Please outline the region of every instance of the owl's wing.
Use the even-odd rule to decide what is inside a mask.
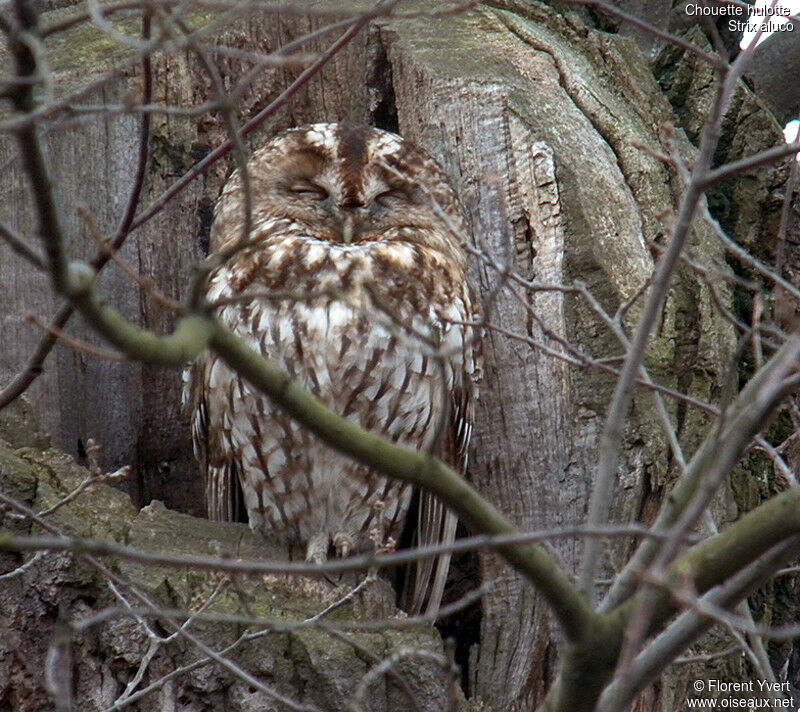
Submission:
[[[474,410],[472,379],[468,377],[454,385],[450,407],[450,426],[444,436],[442,458],[463,475],[466,471]],[[437,614],[440,606],[449,569],[451,554],[447,553],[436,557],[427,557],[417,561],[411,573],[411,584],[408,588],[406,609],[412,616],[420,613]],[[421,547],[439,544],[451,544],[454,540],[458,521],[456,515],[451,511],[435,496],[423,491],[420,495],[416,546]]]
[[[192,422],[192,441],[195,456],[199,463],[204,486],[207,515],[210,519],[218,521],[236,521],[241,507],[241,487],[239,483],[236,460],[227,455],[226,450],[230,445],[226,440],[220,424],[210,427],[209,411],[211,406],[210,400],[222,394],[210,391],[206,375],[210,358],[201,356],[198,360],[184,369],[183,376],[183,410],[191,414]]]

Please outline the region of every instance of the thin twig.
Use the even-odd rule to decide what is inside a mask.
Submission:
[[[363,13],[353,20],[348,30],[321,55],[317,61],[306,69],[272,102],[242,126],[239,134],[240,138],[244,138],[257,129],[271,116],[290,101],[292,97],[334,57],[361,32],[368,22],[377,17],[389,12],[399,0],[382,0],[371,11]],[[227,140],[198,162],[134,220],[131,228],[136,229],[161,211],[169,201],[182,191],[196,178],[203,173],[218,160],[228,154],[233,148],[233,141]]]
[[[98,274],[108,262],[111,255],[121,248],[129,232],[143,189],[149,153],[150,117],[143,114],[139,127],[137,158],[137,165],[132,188],[119,226],[108,250],[102,250],[90,263]],[[0,410],[24,393],[43,371],[43,364],[57,341],[57,334],[61,333],[74,312],[74,307],[68,304],[60,309],[49,325],[47,336],[41,340],[24,369],[5,387],[0,391]],[[149,103],[152,98],[152,67],[150,57],[146,55],[142,60],[143,85],[142,97],[143,103]],[[151,29],[149,15],[144,15],[142,33],[145,38],[149,37]]]
[[[92,487],[98,485],[125,479],[129,476],[132,469],[131,466],[124,466],[111,473],[96,475],[91,475],[87,477],[74,489],[56,503],[50,507],[37,513],[37,516],[43,518],[52,515],[64,506],[72,502],[83,493]]]
[[[481,536],[458,540],[448,545],[433,545],[381,555],[360,555],[338,560],[331,560],[321,564],[256,560],[251,561],[217,557],[176,555],[141,550],[115,542],[77,537],[56,538],[41,536],[10,535],[0,540],[0,550],[19,552],[46,550],[79,552],[85,551],[94,555],[114,557],[149,566],[170,566],[183,569],[196,569],[248,575],[277,574],[321,577],[326,575],[355,571],[368,571],[374,567],[382,569],[404,565],[424,557],[437,556],[446,553],[456,553],[489,547],[499,548],[564,538],[581,537],[619,538],[642,537],[658,540],[666,538],[668,534],[650,530],[645,526],[632,524],[626,526],[606,527],[593,531],[579,527],[559,529],[511,536]],[[14,501],[0,491],[0,500],[14,506]]]
[[[46,272],[47,268],[46,261],[35,248],[31,247],[28,240],[11,226],[0,220],[0,236],[10,247],[14,253],[25,259],[40,271]]]
[[[650,294],[642,313],[608,411],[599,446],[599,461],[590,499],[587,523],[594,526],[605,522],[610,508],[625,420],[632,395],[632,387],[645,355],[646,349],[682,254],[692,230],[692,224],[706,187],[705,181],[718,143],[725,111],[755,48],[756,37],[751,46],[742,52],[728,69],[719,85],[709,118],[704,126],[697,155],[692,170],[691,177],[681,204],[668,248],[662,255],[655,273]],[[600,548],[595,540],[587,540],[580,575],[581,589],[593,600],[592,584],[599,564]]]

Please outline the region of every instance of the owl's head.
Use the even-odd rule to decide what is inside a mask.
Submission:
[[[392,133],[370,127],[341,123],[324,123],[291,129],[280,134],[254,154],[248,165],[252,202],[254,237],[257,241],[261,230],[266,238],[272,231],[334,243],[357,245],[375,241],[398,240],[424,243],[448,253],[461,252],[460,244],[467,232],[466,224],[456,195],[439,165],[422,149]],[[236,173],[226,185],[218,206],[212,245],[215,250],[235,236],[230,229],[233,223],[241,224],[242,196],[242,177]]]

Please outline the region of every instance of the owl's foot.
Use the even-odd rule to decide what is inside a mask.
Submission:
[[[325,562],[327,558],[327,554],[329,543],[329,538],[326,533],[322,533],[313,537],[309,540],[306,552],[306,562],[321,564]]]
[[[354,542],[351,536],[343,532],[337,532],[333,538],[333,543],[338,557],[343,558],[348,556],[354,547]]]

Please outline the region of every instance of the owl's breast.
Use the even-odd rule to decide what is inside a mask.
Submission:
[[[316,300],[263,306],[258,322],[266,328],[258,330],[258,348],[265,356],[278,362],[302,385],[316,395],[339,414],[396,440],[419,447],[426,443],[429,429],[441,407],[445,379],[440,366],[427,352],[429,347],[366,310],[340,299],[322,298]],[[417,320],[417,329],[425,328],[421,320]]]
[[[246,267],[234,263],[224,268],[232,271],[225,279],[216,274],[208,298],[223,298],[238,285],[239,297],[219,309],[220,318],[266,357],[280,364],[296,381],[316,395],[339,414],[399,442],[416,447],[427,446],[434,435],[452,385],[454,368],[460,367],[460,351],[451,347],[464,341],[464,328],[441,321],[444,313],[464,322],[468,317],[458,300],[441,300],[447,280],[444,274],[439,275],[433,298],[414,277],[416,259],[414,247],[406,245],[377,249],[375,245],[347,246],[304,240],[299,249],[296,240],[289,251],[293,258],[287,262],[286,250],[276,249],[259,257],[260,269],[250,270],[246,280],[241,279]],[[441,357],[446,348],[449,357]]]

